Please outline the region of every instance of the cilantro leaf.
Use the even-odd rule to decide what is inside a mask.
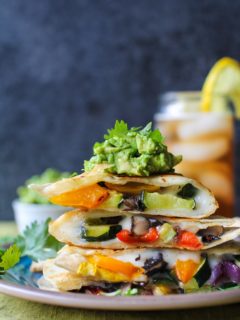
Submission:
[[[127,123],[126,123],[122,120],[116,120],[115,125],[113,129],[108,129],[108,134],[104,135],[104,139],[109,139],[115,136],[116,137],[120,137],[126,135],[128,132],[128,127]]]
[[[128,288],[127,290],[121,289],[119,289],[115,291],[111,292],[107,292],[101,291],[100,293],[101,295],[110,297],[115,296],[134,296],[139,294],[139,290],[136,288]]]
[[[0,254],[0,272],[2,273],[13,267],[13,266],[19,262],[21,255],[21,251],[19,247],[15,244],[11,245],[6,251],[1,251]]]
[[[138,133],[144,135],[145,135],[150,133],[152,128],[152,122],[150,122]]]
[[[28,256],[35,261],[45,260],[46,259],[51,258],[56,256],[57,252],[63,245],[59,242],[52,236],[48,232],[48,225],[51,219],[47,219],[44,223],[33,222],[30,226],[27,226],[23,233],[23,235],[19,235],[15,240],[15,242],[22,251],[22,255]]]
[[[152,131],[149,136],[154,142],[161,144],[163,144],[164,140],[164,138],[160,132],[160,131],[156,129],[157,130]]]
[[[133,296],[138,295],[139,292],[137,288],[131,288],[133,289],[129,288],[127,291],[123,292],[123,294],[121,295],[126,296]]]

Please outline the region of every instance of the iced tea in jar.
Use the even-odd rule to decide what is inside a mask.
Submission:
[[[234,127],[234,116],[229,112],[202,112],[200,108],[201,96],[201,92],[169,92],[161,96],[160,101],[159,112],[155,114],[154,120],[155,122],[155,127],[159,129],[165,137],[165,141],[169,148],[169,151],[175,154],[182,154],[183,160],[176,168],[176,172],[195,179],[199,181],[213,192],[219,204],[219,208],[216,214],[228,217],[234,216],[234,192],[233,169],[233,149]]]

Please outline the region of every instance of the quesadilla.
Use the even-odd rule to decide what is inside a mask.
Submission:
[[[132,215],[125,212],[121,214],[111,212],[107,215],[102,211],[91,211],[91,213],[79,210],[75,210],[64,214],[56,220],[50,223],[49,228],[49,232],[59,241],[75,246],[91,248],[123,249],[141,247],[156,247],[175,248],[193,250],[204,250],[218,245],[233,239],[240,235],[240,218],[235,218],[231,219],[221,218],[197,220],[193,220],[180,218],[172,218],[139,214]]]
[[[43,272],[44,280],[50,283],[51,287],[61,291],[76,291],[87,293],[113,295],[150,294],[159,294],[182,293],[195,292],[200,290],[207,291],[232,287],[239,287],[240,283],[240,249],[239,244],[232,243],[231,248],[223,246],[220,251],[213,249],[204,252],[198,251],[194,252],[169,249],[106,250],[82,249],[70,246],[66,246],[60,251],[55,259],[48,260],[44,263]]]
[[[104,210],[110,212],[129,212],[134,214],[141,213],[152,215],[160,215],[172,217],[197,218],[202,218],[207,217],[214,213],[218,205],[212,193],[195,180],[180,175],[174,174],[156,175],[148,177],[129,177],[112,174],[106,171],[106,165],[96,165],[92,171],[71,178],[63,179],[54,183],[42,185],[31,185],[30,187],[45,196],[54,204],[71,207],[80,208],[87,210],[98,209]]]

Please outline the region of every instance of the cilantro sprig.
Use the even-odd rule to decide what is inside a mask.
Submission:
[[[109,133],[104,135],[104,139],[108,140],[109,139],[115,137],[122,137],[128,133],[129,131],[127,123],[126,124],[123,120],[119,121],[117,119],[114,128],[106,130]],[[130,129],[133,131],[134,127],[133,129]]]
[[[63,244],[58,241],[52,236],[48,232],[48,225],[51,219],[47,219],[44,223],[33,222],[30,226],[27,226],[22,235],[20,235],[15,238],[9,237],[5,237],[0,240],[0,275],[2,275],[7,271],[13,267],[19,262],[21,257],[26,256],[30,258],[34,261],[40,261],[56,257],[58,251],[62,248]],[[15,242],[11,246],[6,249],[5,248],[11,242]]]
[[[30,226],[27,226],[22,235],[19,235],[15,240],[16,245],[19,247],[22,253],[22,256],[29,256],[32,260],[37,261],[44,260],[50,258],[56,257],[57,251],[64,245],[58,241],[52,236],[48,232],[48,225],[51,219],[47,219],[44,223],[33,222]]]

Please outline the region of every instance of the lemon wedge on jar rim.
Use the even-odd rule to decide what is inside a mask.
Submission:
[[[240,119],[240,64],[235,60],[231,58],[225,57],[216,62],[208,74],[203,86],[202,91],[201,111],[208,112],[218,112],[227,113],[231,112],[229,106],[229,102],[231,102],[234,108],[235,114],[238,119]]]

